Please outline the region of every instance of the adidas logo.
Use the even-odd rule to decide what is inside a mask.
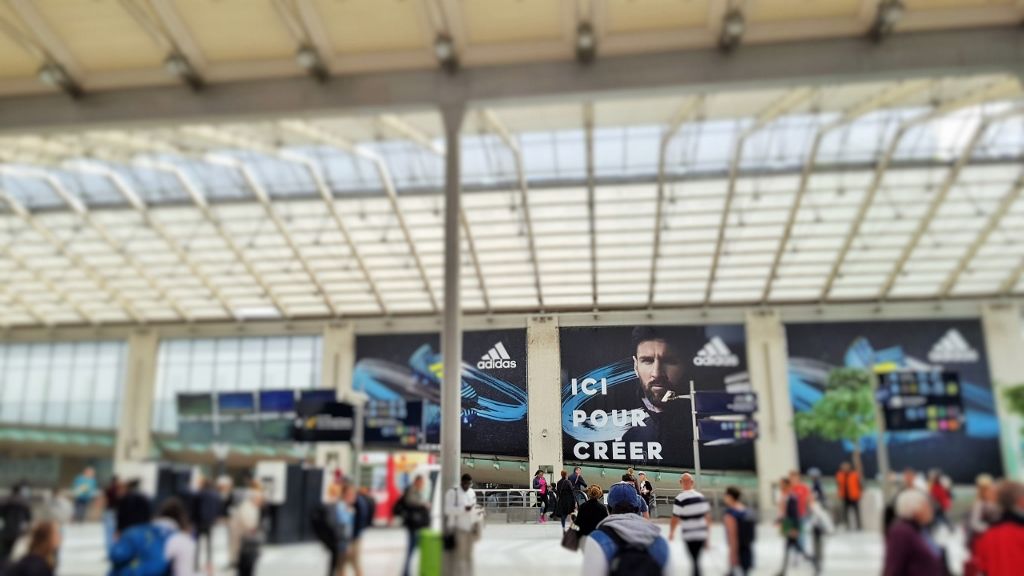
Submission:
[[[979,361],[979,354],[966,340],[957,329],[949,329],[942,338],[933,345],[928,355],[929,361],[936,363],[971,363]]]
[[[737,355],[733,354],[720,337],[715,336],[701,349],[693,359],[694,366],[721,367],[734,367],[739,365],[739,359]]]
[[[512,360],[503,343],[499,341],[485,354],[481,358],[477,365],[477,369],[509,369],[518,367],[516,361]]]

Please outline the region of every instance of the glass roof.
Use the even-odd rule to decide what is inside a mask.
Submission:
[[[468,111],[461,140],[463,198],[462,287],[466,312],[628,309],[794,302],[832,302],[1004,295],[1024,291],[1024,200],[1021,196],[1024,111],[1016,78],[984,76],[836,86],[496,106]],[[432,314],[443,299],[443,142],[440,119],[433,111],[378,116],[287,118],[243,124],[169,126],[0,138],[0,326]]]

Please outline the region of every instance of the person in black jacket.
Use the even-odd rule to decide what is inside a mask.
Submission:
[[[560,518],[563,531],[565,530],[566,522],[569,518],[576,508],[576,502],[573,487],[568,478],[568,474],[565,470],[561,470],[561,479],[556,483],[555,490],[556,500],[556,513]]]
[[[582,538],[587,536],[593,532],[601,521],[609,515],[609,512],[602,500],[604,494],[601,486],[592,483],[586,490],[588,500],[580,505],[576,520],[581,539],[580,550],[584,549]]]
[[[8,569],[3,576],[54,576],[55,572],[57,555],[60,545],[60,532],[55,522],[49,521],[39,522],[32,530],[28,554]]]
[[[213,561],[213,547],[212,530],[220,517],[223,506],[220,494],[210,479],[204,479],[200,491],[194,496],[193,503],[192,517],[195,527],[196,546],[195,563],[194,567],[198,572],[204,540],[206,551],[206,573],[212,573]]]
[[[407,532],[408,538],[408,546],[403,571],[403,576],[409,576],[411,560],[418,546],[419,531],[430,526],[430,504],[425,500],[423,492],[425,485],[425,477],[417,476],[411,485],[407,487],[401,498],[396,503],[393,511],[396,517],[400,518]]]
[[[325,548],[329,554],[328,576],[334,576],[341,567],[349,542],[349,535],[339,516],[338,509],[341,504],[342,486],[335,483],[328,486],[327,502],[315,510],[311,519],[313,531],[317,539]]]
[[[149,523],[153,515],[152,503],[148,497],[141,492],[141,482],[137,478],[128,482],[126,492],[118,503],[116,515],[116,533],[120,534],[133,526]]]
[[[25,497],[25,485],[19,482],[13,488],[10,495],[0,506],[0,568],[7,566],[16,543],[31,527],[32,517],[30,506]]]

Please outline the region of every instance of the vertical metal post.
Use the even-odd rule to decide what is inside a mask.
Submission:
[[[891,487],[889,482],[890,470],[890,463],[888,449],[885,436],[886,432],[885,416],[883,411],[877,398],[872,398],[876,419],[878,434],[876,445],[877,462],[884,504],[887,505],[890,500]],[[878,380],[876,375],[876,390]]]
[[[442,338],[442,353],[444,368],[441,396],[442,403],[441,426],[441,448],[442,486],[445,491],[458,484],[460,473],[461,441],[461,380],[462,336],[460,298],[460,134],[464,111],[461,106],[442,106],[441,110],[445,129],[446,168],[445,177],[444,300]]]
[[[695,391],[694,380],[689,380],[690,392],[689,396],[691,404],[691,412],[693,432],[693,449],[696,481],[698,486],[700,486],[701,478],[701,468],[699,450],[699,429],[697,421],[697,417]]]

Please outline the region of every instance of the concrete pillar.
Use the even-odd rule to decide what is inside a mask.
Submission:
[[[778,312],[773,310],[757,310],[746,313],[747,362],[751,382],[759,400],[759,410],[757,414],[759,425],[759,439],[754,443],[757,466],[759,507],[763,518],[774,517],[772,485],[791,470],[798,468],[797,444],[792,424],[793,416],[787,374],[788,353],[785,329]]]
[[[1014,385],[1024,383],[1024,334],[1022,334],[1021,309],[1014,303],[992,303],[984,306],[982,310],[982,323],[1000,433],[1000,440],[1004,474],[1008,477],[1020,479],[1024,473],[1024,456],[1021,451],[1024,444],[1021,435],[1022,418],[1010,413],[1003,391]]]
[[[322,336],[322,347],[321,388],[335,389],[338,400],[349,401],[353,393],[353,373],[355,361],[355,333],[352,323],[330,323],[324,328]],[[351,443],[320,443],[316,445],[314,454],[315,464],[320,467],[329,467],[340,466],[346,475],[353,475],[356,470],[356,460],[358,456]],[[362,430],[357,430],[357,434],[362,434]]]
[[[539,466],[551,466],[557,476],[563,465],[561,411],[561,376],[559,331],[556,317],[534,317],[529,319],[527,330],[528,382],[529,476],[533,474]]]
[[[159,339],[154,330],[139,330],[131,333],[128,340],[127,359],[123,384],[121,408],[115,442],[114,466],[115,472],[126,463],[144,461],[150,456],[152,419],[154,403]]]

